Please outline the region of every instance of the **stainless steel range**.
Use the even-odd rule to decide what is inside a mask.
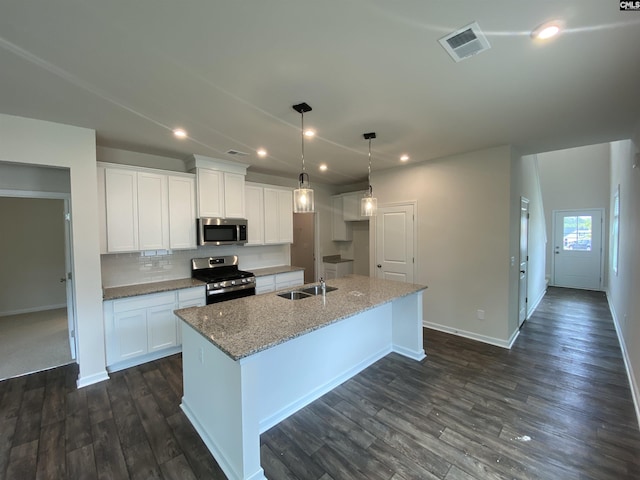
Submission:
[[[255,295],[255,275],[251,272],[238,270],[238,256],[225,256],[221,257],[213,257],[195,258],[191,260],[192,264],[192,277],[202,281],[206,282],[206,304],[211,304],[236,298]]]

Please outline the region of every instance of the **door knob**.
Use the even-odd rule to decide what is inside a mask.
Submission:
[[[64,278],[60,278],[60,283],[62,283],[66,282],[66,278],[62,277]]]
[[[525,274],[525,271],[524,270],[520,270],[521,275],[522,274]]]
[[[381,268],[383,266],[381,264],[377,264],[377,268]]]

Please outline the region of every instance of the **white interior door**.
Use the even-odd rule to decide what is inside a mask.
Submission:
[[[69,342],[72,359],[76,359],[75,313],[74,290],[73,286],[74,284],[72,264],[71,229],[71,220],[69,206],[69,200],[64,200],[65,222],[65,244],[66,296],[66,300],[68,323]]]
[[[572,210],[554,211],[554,229],[553,282],[554,286],[597,290],[601,288],[602,257],[602,231],[603,209],[589,209],[587,210]]]
[[[526,319],[528,306],[527,305],[528,273],[528,241],[529,219],[529,200],[521,196],[520,238],[519,275],[519,325],[521,326]]]
[[[378,208],[376,219],[376,278],[414,283],[414,207],[413,203],[403,205],[383,207]]]

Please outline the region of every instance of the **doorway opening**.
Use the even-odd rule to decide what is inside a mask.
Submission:
[[[0,240],[3,256],[0,271],[0,367],[0,380],[48,369],[74,362],[76,354],[75,333],[75,321],[71,275],[69,194],[33,192],[9,192],[0,190],[0,221],[7,227]]]
[[[553,212],[553,238],[552,277],[554,286],[594,290],[602,290],[603,254],[603,225],[604,209],[586,209],[584,210],[557,210]]]

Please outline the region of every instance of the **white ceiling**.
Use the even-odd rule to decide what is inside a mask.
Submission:
[[[305,125],[316,129],[317,137],[305,143],[305,160],[312,183],[349,184],[366,178],[368,145],[361,134],[374,130],[379,137],[373,141],[373,170],[398,166],[401,153],[409,153],[412,163],[509,143],[526,154],[629,138],[640,120],[640,12],[620,12],[618,2],[597,0],[448,0],[268,0],[2,0],[0,7],[0,112],[96,129],[98,145],[182,158],[191,153],[252,164],[252,171],[297,177],[300,170],[300,116],[290,106],[307,101],[314,110],[305,115]],[[490,50],[455,64],[437,39],[476,20],[492,45]],[[559,38],[542,45],[529,37],[531,29],[551,19],[563,19],[567,29]],[[191,138],[179,141],[170,134],[174,127],[185,127]],[[224,153],[231,148],[251,154],[240,159]],[[254,154],[257,147],[267,148],[269,156],[263,159]],[[330,167],[324,174],[316,169],[322,161]]]

